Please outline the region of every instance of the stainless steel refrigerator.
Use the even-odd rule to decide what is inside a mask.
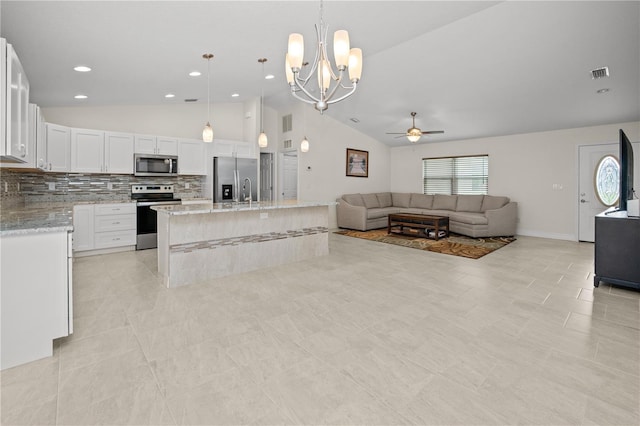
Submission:
[[[249,200],[249,193],[252,201],[257,201],[258,182],[257,179],[257,160],[231,157],[213,157],[213,200],[218,203],[227,202],[244,202]]]

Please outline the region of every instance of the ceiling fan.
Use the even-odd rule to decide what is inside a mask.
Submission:
[[[409,141],[413,143],[417,142],[423,134],[441,134],[445,132],[440,130],[438,131],[423,131],[415,126],[415,116],[418,114],[415,112],[411,112],[412,120],[412,127],[408,129],[403,133],[385,133],[391,135],[403,135],[398,137],[406,136]]]

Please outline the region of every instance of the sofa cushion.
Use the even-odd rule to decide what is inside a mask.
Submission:
[[[370,193],[372,194],[362,194],[362,198],[365,206],[367,209],[372,208],[379,208],[380,206],[377,197],[375,193]]]
[[[383,208],[385,207],[389,207],[393,205],[391,193],[389,192],[386,192],[382,193],[377,193],[376,195],[378,199],[379,205],[379,206]]]
[[[411,196],[409,207],[414,208],[431,209],[433,201],[433,195],[430,195],[413,193]]]
[[[364,203],[361,194],[346,194],[341,197],[348,203],[354,206],[364,206]]]
[[[393,206],[396,207],[409,207],[411,195],[410,193],[397,193],[393,192],[392,195]]]
[[[388,216],[390,214],[398,213],[400,209],[399,209],[395,207],[384,207],[382,208],[371,208],[367,209],[367,219],[375,219]]]
[[[481,213],[463,212],[453,212],[449,214],[450,221],[453,221],[473,225],[484,225],[488,224],[488,220],[485,215]]]
[[[482,213],[488,210],[493,210],[498,209],[504,206],[510,201],[508,197],[500,196],[495,196],[485,195],[483,201],[481,209]]]
[[[432,209],[437,210],[448,210],[455,211],[457,202],[457,195],[453,195],[435,194],[433,202]]]
[[[458,199],[456,207],[456,211],[469,212],[481,212],[482,203],[485,195],[458,195]]]

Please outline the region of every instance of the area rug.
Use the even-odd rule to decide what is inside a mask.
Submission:
[[[442,238],[438,240],[395,234],[387,235],[387,228],[374,230],[366,231],[345,230],[335,231],[336,235],[337,234],[412,248],[445,254],[453,255],[473,259],[478,259],[516,240],[514,237],[497,237],[473,238],[452,233],[448,238]]]

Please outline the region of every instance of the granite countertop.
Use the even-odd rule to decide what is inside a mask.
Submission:
[[[22,235],[36,233],[59,232],[64,232],[73,231],[73,206],[80,204],[101,204],[130,203],[135,201],[129,200],[100,200],[98,201],[58,202],[49,202],[21,204],[8,207],[3,206],[0,212],[0,236]]]
[[[309,202],[287,201],[279,202],[254,202],[250,205],[247,203],[209,203],[182,205],[156,206],[150,207],[160,213],[165,213],[169,215],[204,214],[213,213],[220,213],[244,211],[258,211],[280,209],[310,207],[322,207],[334,205],[337,202]]]

